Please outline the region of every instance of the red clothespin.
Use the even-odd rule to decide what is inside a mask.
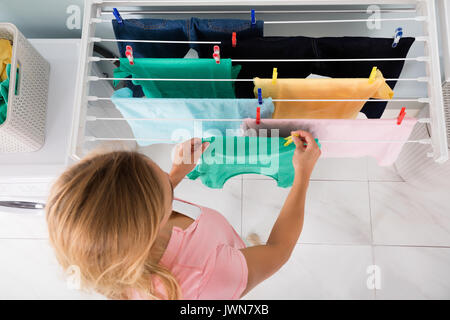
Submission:
[[[126,50],[125,54],[129,61],[130,65],[134,65],[133,51],[131,46],[129,45],[127,45],[126,48]]]
[[[400,112],[397,118],[397,125],[401,125],[402,122],[406,114],[405,109],[407,108],[403,107],[402,107]]]
[[[217,64],[220,64],[220,47],[217,45],[215,45],[214,48],[213,58],[214,58]]]
[[[233,32],[232,35],[232,47],[236,47],[237,40],[236,37],[236,32]]]
[[[262,107],[258,106],[256,112],[256,124],[260,125],[258,124],[260,124],[261,114],[261,108]]]

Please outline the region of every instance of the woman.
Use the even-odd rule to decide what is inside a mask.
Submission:
[[[46,210],[50,239],[58,260],[65,269],[76,266],[80,273],[80,280],[83,288],[92,289],[112,299],[238,299],[276,272],[289,258],[302,230],[306,192],[312,170],[320,155],[320,151],[312,136],[304,131],[292,132],[296,148],[293,158],[295,177],[293,185],[266,244],[246,248],[243,242],[228,222],[216,211],[201,207],[201,213],[195,220],[172,210],[173,190],[194,167],[200,155],[208,146],[197,139],[190,140],[179,146],[170,174],[165,173],[152,160],[136,152],[119,151],[89,156],[66,171],[53,186]]]

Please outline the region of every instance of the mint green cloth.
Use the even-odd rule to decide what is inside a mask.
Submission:
[[[211,188],[222,188],[225,182],[232,177],[243,174],[260,174],[271,177],[276,180],[279,187],[291,187],[294,179],[294,171],[292,160],[296,144],[292,143],[288,146],[284,146],[285,140],[281,138],[253,137],[217,137],[204,138],[203,142],[210,142],[210,145],[202,156],[201,161],[192,172],[188,174],[188,178],[193,180],[200,178],[203,184]]]
[[[4,81],[0,82],[0,124],[4,124],[2,123],[6,120],[7,112],[8,95],[9,87],[9,82],[10,70],[11,66],[9,63],[6,67],[7,77]]]
[[[114,70],[114,78],[125,78],[131,76],[135,78],[195,79],[235,79],[240,71],[241,66],[232,66],[231,59],[221,59],[220,64],[216,64],[215,59],[194,59],[172,58],[138,58],[134,59],[134,65],[131,66],[127,58],[120,58],[120,66]],[[235,98],[234,81],[153,81],[133,80],[134,85],[141,85],[144,93],[147,98]],[[119,81],[114,81],[115,87]]]

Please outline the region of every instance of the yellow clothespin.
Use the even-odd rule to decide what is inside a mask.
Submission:
[[[293,144],[293,141],[292,136],[290,136],[283,139],[287,141],[285,142],[284,146],[287,146],[291,144],[292,142]],[[293,134],[298,137],[299,135],[297,134]]]
[[[273,71],[272,84],[275,84],[277,79],[277,68],[273,68]]]
[[[369,83],[373,83],[375,79],[377,71],[377,67],[373,67],[369,77]]]

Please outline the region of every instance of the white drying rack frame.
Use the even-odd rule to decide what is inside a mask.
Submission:
[[[169,11],[180,13],[180,8],[189,7],[224,7],[234,9],[241,7],[255,7],[257,14],[260,7],[262,12],[271,7],[314,6],[317,12],[317,7],[324,6],[323,12],[329,12],[326,6],[337,5],[414,5],[418,23],[423,23],[424,36],[420,40],[424,40],[425,54],[428,58],[425,62],[428,96],[426,102],[429,106],[432,151],[435,162],[442,163],[448,160],[448,147],[441,81],[435,0],[289,0],[275,1],[271,0],[223,1],[198,0],[190,1],[183,0],[179,1],[141,1],[135,0],[121,1],[85,0],[84,18],[82,35],[81,54],[77,83],[76,100],[73,117],[71,141],[69,152],[71,158],[78,160],[83,152],[84,141],[89,141],[85,135],[89,88],[92,59],[96,24],[104,22],[101,18],[105,16],[103,9],[116,7],[120,10],[125,7],[128,13],[130,7],[139,7],[139,12],[157,11],[161,8],[170,8],[170,10],[164,9],[165,13]],[[147,10],[141,10],[143,6]]]

